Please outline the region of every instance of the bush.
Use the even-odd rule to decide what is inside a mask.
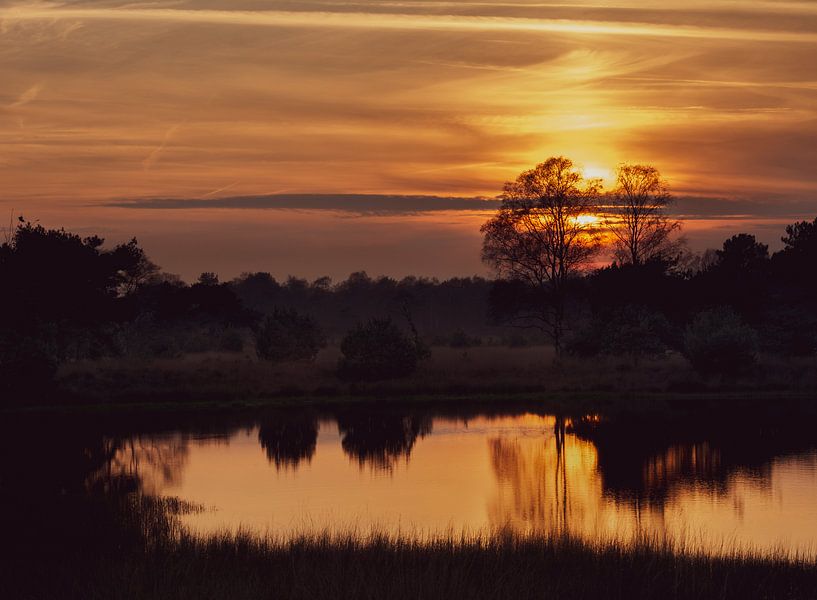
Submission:
[[[636,363],[644,358],[658,358],[664,356],[672,343],[672,329],[666,318],[662,314],[637,306],[627,306],[610,315],[605,319],[595,319],[569,337],[566,343],[566,350],[572,354],[585,357],[600,355],[626,356]]]
[[[262,324],[254,333],[257,354],[261,358],[274,363],[303,359],[314,360],[320,349],[326,346],[326,339],[318,324],[310,317],[302,315],[291,309],[280,309],[276,308],[271,315],[266,318]]]
[[[758,347],[758,337],[755,331],[743,323],[738,315],[731,309],[723,307],[699,313],[685,331],[684,340],[684,354],[698,373],[705,375],[733,375],[743,372],[755,364]]]
[[[341,344],[342,355],[338,367],[338,373],[342,378],[354,380],[369,380],[386,379],[407,376],[415,372],[420,360],[428,356],[428,351],[417,338],[413,339],[389,319],[380,319],[374,318],[363,324],[359,324],[344,337]]]

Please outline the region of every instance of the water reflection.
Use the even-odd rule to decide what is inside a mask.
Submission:
[[[187,526],[202,533],[241,526],[284,533],[307,528],[379,527],[444,532],[452,528],[511,527],[519,531],[558,530],[590,537],[631,534],[638,531],[692,536],[711,549],[724,541],[770,548],[779,545],[802,550],[817,546],[817,434],[805,419],[772,418],[768,415],[708,415],[706,420],[605,419],[597,416],[559,417],[531,412],[494,413],[364,409],[333,412],[279,411],[265,415],[164,422],[99,423],[94,428],[67,423],[32,423],[3,427],[0,492],[19,506],[55,507],[56,499],[88,493],[118,495],[134,492],[172,496],[215,509],[185,517]]]
[[[817,447],[817,434],[809,419],[794,419],[748,413],[738,416],[731,414],[709,414],[706,419],[694,418],[667,420],[647,420],[642,418],[614,419],[573,419],[568,428],[577,437],[590,441],[598,452],[598,469],[602,479],[604,494],[617,500],[663,507],[680,491],[696,488],[716,496],[729,494],[735,476],[751,482],[760,489],[772,481],[772,469],[780,458],[807,455]]]
[[[315,452],[318,433],[318,421],[316,416],[310,413],[279,413],[274,417],[261,422],[258,432],[258,439],[261,446],[265,451],[269,461],[275,465],[276,469],[289,468],[296,469],[302,461],[310,462]]]
[[[498,484],[496,496],[490,505],[489,516],[492,525],[501,526],[510,525],[517,529],[586,531],[598,511],[594,503],[600,496],[600,483],[596,472],[597,460],[595,448],[590,443],[565,434],[565,422],[561,419],[554,419],[553,435],[543,435],[539,438],[500,436],[488,439],[491,455],[491,462]]]
[[[361,467],[367,465],[376,470],[390,471],[401,458],[408,462],[412,450],[416,441],[432,432],[432,420],[430,416],[415,414],[385,413],[374,413],[364,410],[358,410],[353,412],[344,412],[336,416],[337,425],[342,437],[342,448],[349,456],[355,458]]]

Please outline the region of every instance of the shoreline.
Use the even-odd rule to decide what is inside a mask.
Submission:
[[[327,409],[351,407],[396,408],[448,408],[490,406],[494,408],[533,408],[548,412],[571,415],[592,413],[613,414],[619,413],[672,415],[710,409],[723,409],[733,407],[796,410],[801,413],[817,413],[817,392],[791,391],[749,391],[691,392],[596,392],[583,390],[551,392],[511,392],[507,393],[485,392],[451,394],[441,393],[395,394],[305,394],[268,396],[239,399],[229,396],[212,397],[204,400],[184,399],[165,400],[174,394],[149,395],[110,402],[84,401],[75,397],[66,402],[13,405],[0,409],[0,414],[13,415],[61,414],[203,413],[275,409]]]

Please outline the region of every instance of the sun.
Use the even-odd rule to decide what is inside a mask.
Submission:
[[[583,214],[576,217],[576,221],[578,225],[585,226],[590,226],[594,225],[599,224],[601,219],[598,215],[592,214]]]
[[[614,171],[610,168],[599,165],[591,164],[587,164],[582,169],[582,173],[585,179],[600,179],[605,186],[612,184],[616,178]]]

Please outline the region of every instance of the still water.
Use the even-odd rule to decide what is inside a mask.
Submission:
[[[508,414],[359,411],[333,414],[283,412],[226,426],[109,436],[103,442],[110,456],[101,471],[135,477],[144,493],[176,497],[202,506],[204,510],[183,516],[185,525],[198,534],[241,529],[284,535],[314,531],[372,530],[428,535],[508,528],[521,532],[563,531],[587,538],[626,538],[637,532],[665,535],[712,552],[738,547],[815,554],[817,535],[817,435],[804,423],[728,417],[677,423],[604,419],[596,415],[569,418],[523,411]]]

